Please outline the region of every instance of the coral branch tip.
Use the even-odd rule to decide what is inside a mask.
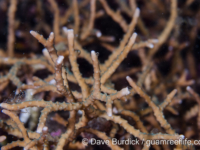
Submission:
[[[189,86],[187,86],[186,90],[187,88],[187,91],[191,90],[191,87]]]

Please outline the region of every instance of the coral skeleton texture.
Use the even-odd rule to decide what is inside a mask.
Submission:
[[[54,149],[58,150],[71,149],[110,149],[114,150],[151,149],[159,150],[178,149],[189,149],[198,148],[200,142],[195,144],[195,140],[200,140],[200,99],[199,92],[200,80],[199,75],[200,69],[199,52],[200,2],[193,0],[180,1],[176,0],[111,0],[42,0],[0,0],[0,17],[2,18],[0,34],[0,140],[1,150],[17,149],[32,150],[45,150]],[[148,143],[148,141],[161,141],[165,140],[182,141],[186,139],[191,141],[191,145],[183,144],[162,144]],[[113,143],[113,140],[136,140],[138,144],[127,144]],[[107,143],[93,144],[100,139]]]

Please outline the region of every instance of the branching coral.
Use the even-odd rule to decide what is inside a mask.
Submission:
[[[166,1],[152,0],[148,3],[144,1],[139,2],[134,0],[124,1],[88,0],[80,1],[74,0],[61,3],[55,0],[41,1],[33,1],[33,4],[24,4],[32,9],[36,18],[34,24],[25,23],[27,30],[23,30],[23,24],[15,19],[20,19],[18,7],[23,7],[22,2],[10,0],[8,11],[8,31],[7,50],[0,50],[1,77],[0,82],[1,86],[0,91],[6,98],[14,89],[15,98],[10,102],[1,97],[0,107],[2,110],[0,124],[0,130],[3,134],[0,138],[0,142],[4,141],[1,148],[3,150],[11,149],[15,147],[22,147],[26,150],[31,149],[54,149],[58,150],[67,149],[86,149],[90,147],[94,149],[96,145],[92,145],[92,140],[100,138],[112,149],[130,149],[128,145],[114,144],[113,139],[121,140],[138,138],[140,145],[130,145],[135,148],[146,149],[168,149],[172,147],[180,148],[181,144],[171,145],[148,145],[148,140],[177,140],[182,141],[185,137],[194,141],[191,137],[196,135],[195,131],[200,129],[199,96],[190,88],[195,82],[197,71],[193,68],[184,64],[195,64],[191,50],[187,50],[189,62],[185,62],[181,52],[188,47],[188,41],[182,42],[181,33],[179,33],[180,25],[176,22],[182,14],[178,14],[178,5],[176,0]],[[116,35],[106,34],[107,30],[100,26],[108,20],[114,25],[113,30],[117,31]],[[199,17],[199,11],[192,11],[187,7],[194,2],[187,1],[182,8],[188,14],[197,14],[195,18]],[[190,124],[183,127],[182,123],[198,114],[196,126]],[[30,53],[19,52],[21,39],[26,50],[30,47]],[[192,109],[187,108],[181,101],[195,98],[195,102],[188,102]],[[164,62],[171,65],[166,72],[161,69]],[[147,20],[154,21],[158,19],[156,25],[148,25]],[[21,91],[25,91],[25,98],[17,98]],[[188,40],[194,40],[196,36],[193,31]],[[160,11],[165,13],[165,17],[156,16]],[[54,17],[48,20],[47,13],[52,13]],[[197,30],[200,26],[197,22],[193,30]],[[152,20],[146,12],[146,8],[151,13]],[[8,1],[1,1],[2,4],[8,5]],[[121,34],[121,40],[116,39],[118,34]],[[10,136],[14,136],[16,140],[10,140]],[[164,7],[164,4],[169,5],[170,9]],[[80,141],[88,139],[86,144]],[[23,113],[27,114],[25,120],[23,117]],[[166,44],[168,49],[164,52]],[[46,35],[50,36],[45,40]],[[46,18],[47,20],[40,20]]]

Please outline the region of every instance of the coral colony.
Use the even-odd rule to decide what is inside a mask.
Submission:
[[[181,1],[173,0],[50,0],[0,0],[0,111],[0,140],[1,150],[19,149],[30,150],[40,150],[89,149],[102,149],[123,150],[144,149],[165,150],[174,149],[178,150],[199,148],[200,142],[200,99],[199,95],[200,91],[200,69],[199,52],[200,4],[198,0],[187,0]]]

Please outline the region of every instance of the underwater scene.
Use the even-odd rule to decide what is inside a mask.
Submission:
[[[200,149],[200,0],[194,0],[0,0],[0,150],[196,150]]]

